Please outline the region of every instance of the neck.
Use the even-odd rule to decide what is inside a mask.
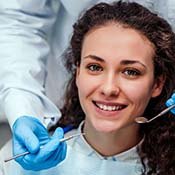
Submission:
[[[130,128],[126,131],[126,127],[123,132],[122,129],[117,131],[108,133],[100,132],[99,132],[95,130],[86,128],[86,126],[85,124],[84,131],[86,133],[85,137],[88,143],[99,153],[104,156],[112,156],[128,150],[136,145],[140,142],[141,138],[138,133],[139,133],[138,130],[139,129],[137,125],[136,125],[134,130],[133,128],[134,126]]]

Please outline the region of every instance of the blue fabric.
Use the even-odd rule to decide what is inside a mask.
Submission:
[[[66,133],[70,131],[74,128],[72,125],[69,125],[63,128],[64,133]]]

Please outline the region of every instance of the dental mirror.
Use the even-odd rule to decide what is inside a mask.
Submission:
[[[148,119],[144,117],[139,117],[135,118],[135,122],[140,124],[149,123],[159,117],[163,115],[169,111],[173,108],[175,107],[175,103],[174,105],[172,105],[169,107],[165,109],[157,115],[154,117],[150,119]]]

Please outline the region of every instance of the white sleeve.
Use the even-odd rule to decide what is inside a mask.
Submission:
[[[0,0],[0,74],[0,110],[1,116],[5,115],[8,119],[11,126],[17,118],[24,115],[36,116],[43,122],[43,116],[50,117],[59,117],[60,113],[56,106],[45,96],[45,91],[44,86],[47,73],[46,68],[47,58],[49,57],[50,47],[48,42],[48,38],[52,31],[52,28],[60,5],[55,0],[49,1],[51,0]]]

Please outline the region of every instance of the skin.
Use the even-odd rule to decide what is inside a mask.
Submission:
[[[78,88],[79,97],[82,108],[86,115],[85,120],[84,131],[86,134],[86,140],[99,153],[105,156],[111,156],[123,152],[136,145],[141,139],[139,132],[139,125],[134,122],[135,118],[143,115],[143,113],[150,99],[159,95],[162,89],[163,83],[154,80],[154,68],[153,64],[154,46],[142,35],[136,30],[129,28],[125,28],[114,23],[110,24],[93,29],[85,36],[82,47],[81,61],[80,65],[77,69],[76,80],[76,84]]]

